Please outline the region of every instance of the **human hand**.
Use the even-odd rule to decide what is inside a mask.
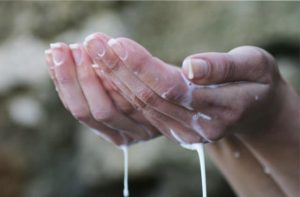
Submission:
[[[86,39],[85,46],[90,57],[100,67],[95,67],[95,70],[103,70],[132,105],[136,106],[153,125],[171,140],[182,143],[213,142],[232,132],[243,131],[257,131],[267,126],[276,114],[276,109],[280,104],[280,93],[284,84],[274,60],[268,53],[259,48],[246,46],[234,49],[227,53],[206,53],[189,56],[184,62],[182,70],[164,62],[154,57],[141,46],[132,40],[124,38],[112,39],[108,36],[103,34],[93,34]]]
[[[115,86],[107,80],[105,74],[99,72],[97,76],[92,67],[92,62],[81,44],[70,45],[71,47],[63,43],[51,44],[51,49],[46,50],[46,59],[51,77],[56,87],[60,98],[64,105],[76,119],[94,129],[95,132],[103,138],[117,145],[126,145],[141,141],[147,140],[158,136],[159,132],[137,111],[121,96]]]

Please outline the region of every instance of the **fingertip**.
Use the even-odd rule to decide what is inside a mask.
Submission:
[[[116,53],[121,60],[126,60],[128,56],[127,50],[126,49],[120,40],[118,39],[111,38],[107,43],[110,48]]]
[[[60,42],[56,42],[58,43],[51,43],[50,45],[52,57],[52,60],[53,62],[56,67],[60,66],[65,63],[66,59],[66,49],[69,49],[68,45],[64,44],[66,43]]]
[[[86,51],[93,60],[99,60],[105,55],[106,51],[106,44],[105,46],[106,41],[103,41],[103,38],[99,37],[98,34],[93,34],[86,37],[86,39],[84,41],[84,46],[86,50]]]
[[[92,40],[96,38],[97,33],[95,33],[88,35],[84,40],[84,42],[83,43],[85,47],[88,47],[88,45]]]

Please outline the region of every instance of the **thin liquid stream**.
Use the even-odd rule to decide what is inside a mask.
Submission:
[[[120,147],[123,152],[124,160],[124,184],[123,193],[123,197],[129,197],[128,179],[128,147],[125,145],[124,145]]]
[[[200,143],[196,143],[198,144],[181,144],[182,147],[190,150],[194,150],[197,151],[199,159],[200,169],[201,174],[202,192],[202,197],[207,197],[207,192],[206,179],[205,162],[204,148],[204,144]]]

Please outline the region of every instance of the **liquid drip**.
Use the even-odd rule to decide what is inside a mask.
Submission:
[[[198,144],[181,144],[182,147],[191,150],[196,150],[198,154],[200,167],[201,176],[202,188],[202,197],[207,197],[206,177],[205,166],[205,161],[204,148],[204,144],[200,143],[196,143]]]
[[[121,146],[120,147],[123,152],[124,158],[124,181],[123,196],[125,197],[129,197],[128,179],[128,147],[125,145]]]

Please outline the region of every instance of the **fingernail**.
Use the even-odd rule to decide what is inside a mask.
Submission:
[[[84,45],[89,49],[93,56],[93,58],[100,59],[104,56],[106,51],[105,48],[104,44],[98,39],[97,40],[95,34],[93,34],[85,38]]]
[[[208,63],[204,60],[202,59],[190,58],[189,58],[184,61],[183,66],[187,67],[188,71],[188,78],[191,79],[195,79],[193,78],[200,79],[204,77],[207,76],[209,67]]]
[[[55,66],[59,66],[62,65],[65,59],[64,53],[62,51],[61,46],[63,46],[59,43],[53,43],[55,44],[50,44],[50,46],[52,50],[52,55],[53,61],[55,65]]]
[[[115,39],[110,39],[108,42],[108,44],[112,49],[119,57],[120,59],[125,60],[126,60],[127,56],[128,56],[127,52],[125,48],[122,44],[122,43]]]
[[[73,56],[74,58],[74,62],[75,60],[76,65],[81,65],[82,61],[82,52],[79,44],[71,44],[69,45],[72,51]]]

